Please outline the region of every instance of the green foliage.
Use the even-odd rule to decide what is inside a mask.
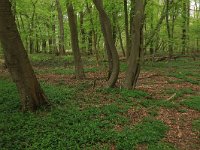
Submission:
[[[189,98],[188,99],[181,102],[181,104],[190,108],[193,109],[200,111],[200,96],[193,96]]]
[[[93,149],[101,147],[103,149],[109,149],[111,143],[115,143],[118,149],[129,148],[134,147],[138,144],[143,143],[153,143],[162,139],[164,136],[168,128],[160,121],[149,118],[144,119],[142,122],[134,126],[129,126],[130,119],[126,117],[127,109],[126,104],[122,105],[122,103],[113,103],[96,107],[96,106],[84,108],[79,107],[76,98],[77,89],[73,87],[68,87],[61,85],[57,85],[43,84],[43,87],[52,105],[51,109],[47,110],[39,110],[36,114],[19,112],[19,98],[17,95],[17,91],[14,84],[7,80],[0,80],[0,90],[2,94],[0,98],[0,108],[3,113],[0,113],[1,123],[0,121],[1,132],[0,147],[4,149],[78,149]],[[122,131],[115,130],[115,126],[122,126]]]
[[[169,128],[160,121],[154,120],[150,118],[145,118],[142,123],[138,124],[132,128],[131,129],[127,128],[125,129],[120,133],[119,133],[117,141],[117,149],[121,150],[124,149],[134,149],[134,147],[138,144],[150,144],[160,140],[164,137],[166,132],[168,129]],[[122,142],[123,141],[125,142]]]
[[[170,101],[164,100],[144,100],[140,101],[140,104],[145,107],[147,108],[152,107],[152,108],[157,107],[173,108],[177,108],[178,106],[178,105]]]
[[[103,89],[102,92],[104,92],[106,94],[111,94],[118,95],[118,94],[122,96],[122,98],[126,99],[131,98],[144,98],[149,96],[149,94],[143,91],[137,90],[129,90],[122,88],[123,89],[115,88],[106,88],[108,89]]]
[[[168,143],[160,142],[152,144],[151,143],[148,147],[148,150],[176,150],[176,148],[174,148],[174,146]]]
[[[199,132],[200,132],[200,119],[196,120],[195,119],[192,123],[193,127],[193,129]]]
[[[185,81],[190,83],[200,85],[200,80],[195,80],[192,78],[187,76],[193,76],[193,74],[191,73],[184,72],[180,72],[178,73],[170,73],[169,76],[175,77],[179,79],[180,79],[185,82]]]
[[[49,54],[31,54],[33,55],[29,55],[29,57],[31,61],[33,66],[50,67],[60,67],[65,65],[66,63],[66,66],[71,66],[73,63],[73,57],[69,55],[70,56],[57,56]]]
[[[191,88],[183,88],[178,90],[174,89],[167,89],[166,92],[168,94],[176,94],[174,98],[171,100],[175,99],[175,100],[179,98],[181,98],[185,95],[191,94],[189,95],[195,94],[195,90],[194,92]]]

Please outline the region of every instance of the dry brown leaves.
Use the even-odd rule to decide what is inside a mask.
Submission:
[[[187,112],[183,113],[176,111],[178,110],[170,109],[162,109],[164,108],[160,109],[157,119],[161,120],[170,127],[170,129],[167,134],[166,138],[164,140],[168,142],[173,143],[178,149],[183,150],[199,150],[200,148],[200,142],[199,138],[200,134],[197,132],[193,131],[192,126],[192,121],[199,118],[200,116],[200,112],[194,110],[188,109],[187,108]]]

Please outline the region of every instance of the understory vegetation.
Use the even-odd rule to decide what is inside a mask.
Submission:
[[[173,125],[179,126],[184,140],[191,139],[184,144],[191,146],[195,149],[199,149],[199,130],[200,126],[199,122],[200,106],[199,82],[200,82],[198,66],[200,61],[192,61],[188,59],[179,59],[175,61],[155,63],[149,62],[144,65],[139,83],[146,85],[150,82],[154,85],[148,88],[153,90],[149,91],[140,87],[133,91],[121,88],[107,88],[100,86],[103,81],[99,82],[94,86],[93,81],[99,77],[101,81],[101,74],[103,67],[92,66],[92,60],[87,60],[86,64],[88,69],[87,75],[92,77],[88,79],[70,84],[70,80],[74,81],[75,79],[71,78],[71,71],[63,66],[59,67],[62,61],[68,58],[60,57],[52,66],[51,56],[47,55],[41,59],[36,55],[30,55],[35,70],[45,92],[49,99],[51,106],[47,108],[42,108],[35,113],[28,112],[24,113],[19,111],[20,105],[20,100],[15,85],[11,80],[6,70],[2,71],[0,78],[0,89],[1,93],[0,100],[0,116],[1,120],[0,125],[0,145],[1,149],[83,149],[113,149],[124,150],[132,149],[167,150],[183,149],[181,143],[168,140],[172,136],[176,136],[171,131],[177,132]],[[169,88],[162,89],[162,82],[157,88],[155,83],[158,82],[160,77],[165,77],[168,82]],[[162,116],[162,111],[175,113],[172,120],[170,122],[170,116]],[[146,73],[157,73],[151,77],[142,77]],[[189,129],[196,137],[187,137],[187,133]],[[159,98],[155,96],[154,92],[163,90]],[[58,71],[63,67],[63,72],[51,71],[58,67]],[[122,70],[127,67],[122,61],[121,66]],[[187,128],[182,128],[186,122],[190,124]],[[192,118],[184,117],[184,114],[188,115]],[[40,77],[45,75],[45,79]],[[47,75],[51,72],[51,76]]]

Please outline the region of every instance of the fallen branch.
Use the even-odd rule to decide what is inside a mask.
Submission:
[[[175,98],[177,94],[175,92],[172,96],[167,99],[167,101],[169,101]]]

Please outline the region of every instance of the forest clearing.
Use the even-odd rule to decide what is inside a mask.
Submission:
[[[200,1],[196,0],[115,0],[83,0],[53,0],[49,1],[35,0],[0,0],[0,150],[36,150],[40,149],[57,150],[105,150],[200,150],[200,48],[199,44],[200,34]]]

